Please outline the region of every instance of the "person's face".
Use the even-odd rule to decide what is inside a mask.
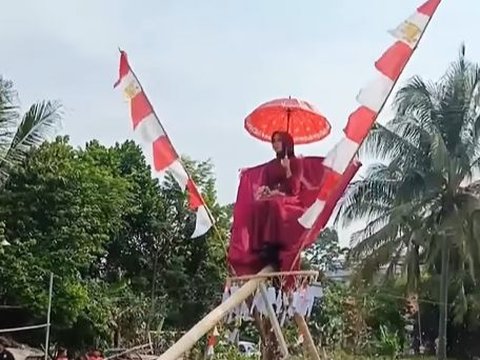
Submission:
[[[283,148],[282,138],[281,137],[278,133],[273,136],[272,143],[273,150],[278,154],[282,152]]]

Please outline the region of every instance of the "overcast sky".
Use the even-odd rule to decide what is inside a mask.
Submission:
[[[237,169],[268,160],[272,155],[269,146],[253,139],[243,130],[243,119],[255,107],[269,99],[291,95],[314,103],[330,120],[333,130],[329,138],[317,144],[300,148],[296,151],[303,154],[324,154],[339,137],[348,115],[356,106],[355,94],[374,75],[373,62],[393,41],[386,31],[396,26],[414,11],[422,0],[344,0],[326,1],[312,0],[294,1],[272,0],[159,0],[155,1],[99,0],[17,0],[4,2],[0,16],[0,74],[14,81],[24,107],[39,99],[58,99],[65,105],[64,133],[68,134],[74,144],[81,145],[94,138],[108,145],[132,137],[127,106],[118,90],[112,88],[118,69],[118,45],[127,51],[130,61],[178,151],[199,159],[211,158],[215,164],[220,202],[232,202],[236,196]],[[466,41],[468,58],[480,62],[480,0],[444,0],[418,49],[402,77],[403,81],[416,73],[431,79],[438,79],[450,61],[455,60],[461,42]]]

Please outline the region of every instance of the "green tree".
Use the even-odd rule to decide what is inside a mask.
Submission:
[[[225,209],[217,203],[213,167],[209,161],[196,162],[184,157],[183,162],[201,190],[217,223],[215,230],[198,239],[190,239],[194,228],[195,216],[188,208],[186,193],[179,188],[175,180],[168,175],[163,183],[152,177],[151,168],[147,164],[140,148],[132,142],[127,142],[107,148],[94,141],[88,144],[81,156],[92,161],[96,166],[105,168],[129,182],[127,201],[122,217],[122,224],[111,238],[105,243],[105,254],[97,263],[102,265],[95,270],[95,275],[111,285],[125,283],[129,285],[122,296],[126,296],[128,304],[139,304],[135,307],[137,315],[143,314],[134,321],[127,317],[127,322],[121,319],[115,324],[117,343],[122,339],[123,343],[139,333],[128,335],[134,323],[138,328],[154,330],[164,323],[167,328],[185,328],[190,326],[200,318],[211,306],[215,305],[220,294],[225,273],[224,243],[228,232],[228,216]],[[124,320],[126,302],[120,297],[116,303],[110,303],[115,319],[121,313]],[[134,301],[128,289],[134,293],[137,300]]]
[[[319,235],[315,243],[311,247],[306,250],[305,255],[306,259],[310,262],[310,264],[324,272],[330,272],[338,270],[343,267],[343,263],[348,253],[348,248],[341,248],[339,242],[337,230],[326,227]]]
[[[55,272],[53,315],[55,337],[64,342],[69,339],[78,345],[91,343],[99,337],[108,341],[111,334],[116,342],[128,342],[141,332],[158,327],[164,320],[167,326],[184,328],[190,325],[216,304],[226,271],[225,249],[230,220],[229,209],[218,204],[211,161],[198,162],[185,158],[184,163],[202,191],[216,221],[216,229],[199,239],[189,239],[194,227],[195,215],[187,209],[186,195],[170,177],[162,185],[153,175],[139,147],[131,141],[106,147],[93,140],[83,149],[73,149],[65,137],[49,144],[41,145],[56,129],[60,119],[60,104],[47,101],[32,105],[25,115],[20,115],[16,95],[11,82],[0,79],[0,188],[0,216],[2,235],[13,246],[1,248],[0,283],[9,285],[0,288],[1,301],[24,306],[31,314],[32,323],[45,311],[47,300],[46,286],[49,272]]]
[[[165,259],[164,271],[161,276],[165,279],[166,292],[169,300],[169,315],[166,321],[166,326],[174,324],[183,328],[188,328],[209,310],[216,306],[221,299],[223,284],[226,274],[226,241],[228,237],[230,219],[227,207],[218,204],[215,186],[215,178],[213,174],[213,167],[210,161],[196,162],[187,157],[183,157],[183,162],[189,173],[201,191],[205,200],[209,207],[216,222],[216,228],[209,231],[205,236],[195,239],[190,238],[194,228],[195,215],[188,208],[186,193],[181,191],[173,177],[168,177],[162,187],[162,196],[169,211],[168,218],[171,225],[171,233],[168,240],[175,252]]]
[[[420,275],[420,261],[424,260],[434,275],[440,278],[439,359],[446,359],[446,330],[448,299],[448,286],[454,273],[460,290],[456,295],[455,304],[465,303],[464,280],[474,278],[480,256],[478,238],[472,235],[472,209],[478,207],[478,197],[465,190],[464,186],[480,168],[480,94],[478,90],[480,77],[479,67],[465,59],[465,49],[462,45],[459,59],[451,65],[444,76],[437,83],[428,83],[417,77],[410,80],[397,92],[394,103],[395,117],[384,126],[377,126],[372,132],[364,147],[366,152],[383,162],[370,166],[367,176],[353,184],[344,201],[339,215],[344,224],[363,218],[368,222],[365,228],[353,234],[351,255],[365,274],[372,274],[385,264],[392,271],[402,258],[411,284]]]
[[[188,209],[186,195],[169,176],[163,184],[153,177],[140,148],[130,141],[108,148],[92,140],[82,149],[75,149],[69,145],[67,138],[58,138],[54,143],[47,143],[32,151],[23,164],[12,170],[10,178],[0,196],[0,219],[5,225],[5,237],[13,245],[6,248],[0,260],[0,283],[9,285],[0,287],[0,299],[10,304],[24,306],[30,314],[31,323],[43,320],[47,304],[47,286],[49,273],[54,271],[53,339],[67,345],[78,347],[101,343],[125,346],[142,341],[148,329],[156,329],[162,324],[172,328],[187,328],[218,302],[226,272],[224,247],[229,222],[228,211],[217,203],[211,162],[197,162],[185,159],[185,163],[202,190],[216,220],[216,229],[198,239],[191,239],[195,218]]]
[[[58,327],[72,326],[91,304],[91,299],[95,296],[90,285],[90,273],[92,266],[104,251],[103,245],[121,224],[121,213],[126,203],[127,183],[90,163],[83,161],[68,143],[66,138],[59,138],[55,142],[43,145],[29,156],[23,166],[13,169],[9,180],[4,189],[0,194],[0,217],[5,225],[5,237],[11,245],[5,251],[0,260],[0,283],[9,285],[1,288],[1,297],[10,303],[24,306],[38,317],[46,313],[48,290],[47,284],[50,271],[54,273],[53,320]]]
[[[61,107],[58,102],[48,101],[39,102],[32,105],[24,115],[20,114],[17,94],[13,87],[13,83],[0,76],[0,188],[4,186],[12,169],[21,164],[30,149],[38,146],[55,134],[61,119]],[[0,237],[0,253],[4,252],[1,246],[9,244],[2,233]],[[0,223],[0,229],[4,225]]]
[[[203,193],[217,223],[216,230],[198,239],[190,239],[194,227],[195,215],[188,210],[186,194],[178,186],[174,179],[168,176],[163,183],[152,177],[151,170],[145,161],[140,148],[132,142],[117,144],[111,148],[104,147],[95,141],[88,143],[81,156],[92,161],[98,167],[109,169],[114,174],[129,182],[129,193],[122,217],[122,224],[105,245],[105,254],[97,263],[102,265],[95,270],[95,275],[110,284],[127,282],[138,298],[137,302],[140,307],[138,312],[143,314],[137,321],[139,327],[145,329],[155,329],[164,323],[166,327],[187,327],[197,320],[214,304],[221,291],[225,270],[224,244],[228,228],[228,217],[225,209],[217,203],[213,173],[213,168],[210,162],[196,162],[184,157],[183,162]],[[132,323],[129,319],[126,327],[118,326],[116,337],[122,335],[126,342],[125,331],[129,331]],[[122,309],[114,312],[124,314]],[[119,298],[121,306],[125,305]],[[133,296],[126,294],[127,298]]]
[[[61,118],[61,107],[58,102],[50,101],[44,101],[32,104],[25,114],[20,114],[19,109],[17,94],[13,87],[13,82],[4,79],[0,75],[0,186],[4,186],[5,183],[11,170],[22,163],[28,153],[33,147],[37,147],[56,134]]]

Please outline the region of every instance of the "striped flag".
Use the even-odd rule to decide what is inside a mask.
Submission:
[[[182,164],[178,155],[174,148],[144,91],[128,62],[127,55],[124,51],[120,51],[121,55],[120,57],[119,78],[113,87],[121,86],[126,97],[130,105],[130,113],[134,131],[139,138],[143,146],[152,152],[153,162],[153,170],[159,174],[168,173],[174,177],[181,189],[186,190],[188,194],[189,206],[191,210],[196,212],[196,221],[195,228],[192,238],[198,237],[206,233],[213,226],[213,221],[210,216],[205,202],[193,181]]]
[[[208,335],[207,342],[207,350],[206,354],[207,358],[210,358],[214,356],[216,354],[215,353],[214,349],[218,341],[219,333],[217,327],[215,326],[212,332]]]
[[[356,99],[360,106],[350,115],[344,132],[344,136],[327,155],[324,162],[326,168],[324,181],[316,200],[299,219],[300,224],[306,228],[311,228],[324,209],[326,202],[334,191],[345,170],[356,155],[358,150],[365,139],[389,96],[395,84],[411,56],[441,1],[442,0],[428,0],[411,16],[390,33],[396,38],[396,42],[374,63],[378,74],[376,78],[360,91]]]

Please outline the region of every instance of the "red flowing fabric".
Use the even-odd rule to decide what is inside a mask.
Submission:
[[[299,266],[298,252],[314,243],[320,232],[328,221],[336,204],[360,166],[359,162],[352,162],[340,179],[336,192],[328,200],[324,209],[312,229],[306,229],[298,223],[298,219],[309,206],[313,204],[321,186],[324,175],[323,157],[306,157],[292,159],[292,177],[288,179],[282,179],[283,173],[280,163],[276,160],[251,168],[242,171],[234,210],[230,244],[228,256],[230,264],[237,275],[255,274],[266,265],[260,256],[259,250],[266,245],[271,245],[279,248],[280,271],[296,270]],[[278,190],[289,195],[286,196],[276,196],[258,201],[255,196],[260,186],[279,184]]]

